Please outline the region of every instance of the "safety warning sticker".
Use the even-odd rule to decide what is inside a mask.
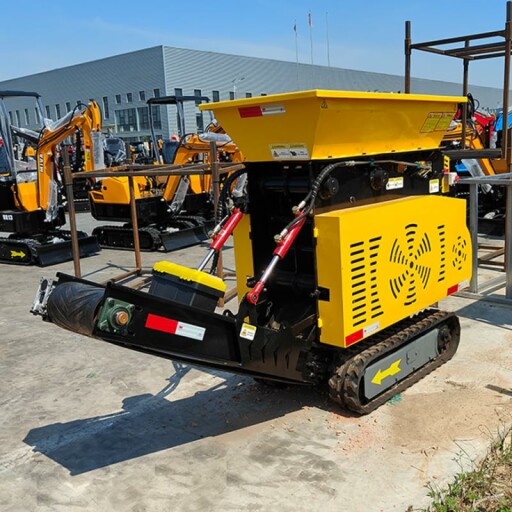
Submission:
[[[433,179],[429,181],[429,191],[431,194],[434,193],[438,193],[440,189],[439,179]]]
[[[403,177],[392,177],[394,178],[389,178],[389,179],[386,185],[386,190],[391,190],[400,189],[404,187],[404,181]]]
[[[269,145],[273,160],[288,160],[292,159],[301,160],[305,160],[310,159],[308,149],[306,144],[296,143],[298,144],[273,144]]]
[[[435,131],[446,131],[449,127],[452,120],[454,116],[454,114],[450,112],[430,112],[427,116],[421,129],[421,133],[429,133]]]
[[[254,340],[257,328],[251,324],[243,323],[242,328],[240,332],[240,337],[246,339],[250,340]]]

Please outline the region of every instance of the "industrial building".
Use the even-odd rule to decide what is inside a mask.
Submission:
[[[324,89],[393,92],[403,91],[404,81],[402,76],[275,60],[163,46],[158,46],[0,82],[0,90],[31,90],[42,94],[47,118],[60,119],[78,103],[94,98],[102,108],[104,132],[117,134],[128,141],[147,140],[150,134],[147,103],[148,98],[169,95],[204,95],[215,101],[310,89]],[[423,94],[460,95],[461,84],[425,79],[412,79],[412,92]],[[172,133],[178,133],[176,114],[171,107],[154,106],[156,135],[167,139]],[[36,128],[38,119],[32,103],[17,101],[9,110],[12,124],[23,127]],[[473,85],[470,90],[484,108],[495,108],[500,105],[502,97],[500,89]],[[187,132],[200,131],[209,123],[208,115],[192,107],[187,110]]]

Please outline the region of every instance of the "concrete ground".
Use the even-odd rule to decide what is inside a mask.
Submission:
[[[461,345],[454,359],[368,416],[357,417],[338,408],[318,392],[305,388],[272,389],[259,387],[251,379],[188,366],[128,350],[67,332],[28,313],[40,276],[53,276],[57,270],[72,273],[72,262],[46,268],[1,265],[2,296],[0,316],[0,510],[5,511],[249,511],[404,511],[429,505],[428,492],[449,482],[461,469],[482,457],[495,433],[512,425],[512,308],[453,296],[442,303],[442,308],[458,312],[462,325]],[[133,267],[133,252],[104,250],[98,255],[82,260],[83,275],[98,282]],[[143,254],[145,266],[163,258],[195,266],[205,253],[203,247],[167,254]],[[89,214],[79,214],[79,228],[90,229]],[[228,248],[225,265],[232,266],[232,251]]]

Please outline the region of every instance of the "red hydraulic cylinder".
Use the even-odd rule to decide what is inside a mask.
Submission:
[[[198,267],[198,270],[203,270],[209,261],[216,252],[220,251],[224,244],[241,220],[244,214],[240,209],[234,208],[230,216],[221,229],[217,234],[213,235],[213,239],[210,245],[210,249],[205,257]]]
[[[280,241],[273,252],[272,260],[265,270],[259,281],[255,285],[251,291],[247,295],[247,301],[252,304],[256,305],[267,281],[271,275],[278,262],[285,257],[290,248],[304,224],[306,220],[306,215],[298,221]]]

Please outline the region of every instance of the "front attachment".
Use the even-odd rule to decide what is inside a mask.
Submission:
[[[46,319],[65,329],[129,348],[164,357],[207,367],[292,383],[302,383],[308,381],[304,376],[304,363],[307,347],[297,341],[290,326],[283,325],[278,329],[249,325],[229,314],[220,314],[110,282],[107,287],[61,274],[45,301],[45,307],[32,312],[40,314]],[[35,297],[43,297],[39,302],[44,302],[44,292],[40,290]]]

